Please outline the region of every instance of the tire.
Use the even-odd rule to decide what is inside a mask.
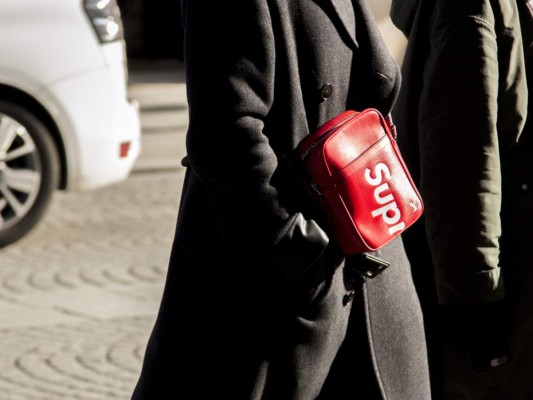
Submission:
[[[30,111],[17,104],[0,99],[0,249],[17,241],[30,232],[42,218],[50,203],[53,193],[58,186],[60,166],[58,152],[50,132],[44,124]]]

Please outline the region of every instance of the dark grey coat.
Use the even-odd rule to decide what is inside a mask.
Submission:
[[[395,240],[377,254],[392,264],[383,274],[367,282],[350,271],[353,258],[344,259],[315,206],[286,162],[299,141],[321,124],[345,110],[373,106],[388,114],[400,88],[399,70],[382,41],[365,0],[182,0],[185,40],[185,58],[189,115],[187,168],[167,279],[160,310],[146,352],[142,371],[133,400],[189,399],[252,399],[299,400],[352,398],[356,399],[429,400],[429,388],[425,342],[420,308],[401,240]]]

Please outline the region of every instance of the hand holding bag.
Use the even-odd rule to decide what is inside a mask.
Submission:
[[[423,214],[423,203],[397,147],[394,126],[375,109],[367,109],[360,112],[350,110],[342,113],[320,127],[301,141],[296,149],[304,168],[308,173],[308,188],[320,204],[325,213],[342,251],[347,255],[377,250],[399,235],[409,227]]]

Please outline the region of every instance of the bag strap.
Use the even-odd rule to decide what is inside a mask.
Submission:
[[[390,132],[392,136],[395,141],[397,140],[397,131],[396,127],[393,122],[392,117],[390,112],[385,118],[385,122],[386,122]]]

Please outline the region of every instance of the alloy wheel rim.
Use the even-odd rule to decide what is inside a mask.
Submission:
[[[8,115],[0,113],[0,232],[14,225],[27,215],[35,203],[42,181],[42,162],[36,145],[25,126]]]

